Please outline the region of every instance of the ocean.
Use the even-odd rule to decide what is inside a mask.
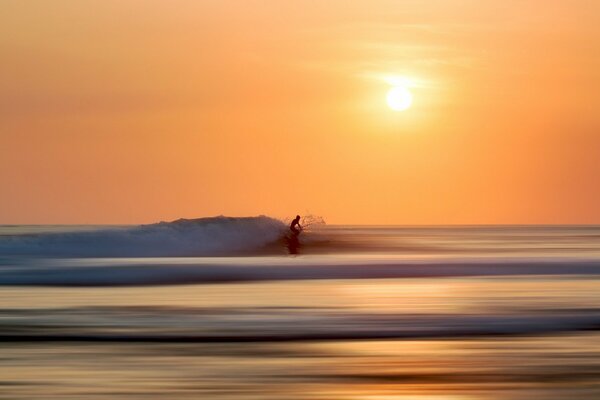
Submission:
[[[600,226],[336,226],[314,223],[300,235],[298,254],[290,254],[285,223],[265,216],[251,218],[216,217],[133,226],[0,226],[0,399],[322,399],[411,400],[541,399],[600,399]]]

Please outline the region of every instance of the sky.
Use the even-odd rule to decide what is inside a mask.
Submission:
[[[473,1],[230,0],[2,0],[0,8],[0,224],[89,223],[140,223],[218,215],[242,216],[263,214],[281,218],[308,213],[324,217],[329,224],[600,224],[600,1]],[[414,95],[411,109],[393,112],[386,104],[386,92],[399,81]]]

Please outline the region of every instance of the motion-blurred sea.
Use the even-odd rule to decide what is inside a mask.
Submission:
[[[299,254],[288,255],[285,224],[269,217],[241,218],[216,217],[139,226],[0,226],[0,399],[346,399],[359,400],[600,399],[600,226],[335,226],[315,224],[301,234]]]

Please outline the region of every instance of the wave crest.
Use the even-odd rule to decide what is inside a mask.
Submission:
[[[266,216],[248,217],[231,217],[219,216],[206,218],[187,219],[123,228],[115,228],[81,232],[44,233],[37,234],[4,236],[0,240],[0,255],[27,255],[93,257],[157,257],[227,255],[257,250],[279,240],[285,229],[283,222]]]

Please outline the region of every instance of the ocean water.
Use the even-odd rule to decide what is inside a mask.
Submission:
[[[600,399],[600,226],[329,226],[315,223],[300,235],[300,253],[290,256],[284,223],[267,217],[245,218],[219,217],[136,226],[0,226],[0,399],[369,399],[373,400]]]

